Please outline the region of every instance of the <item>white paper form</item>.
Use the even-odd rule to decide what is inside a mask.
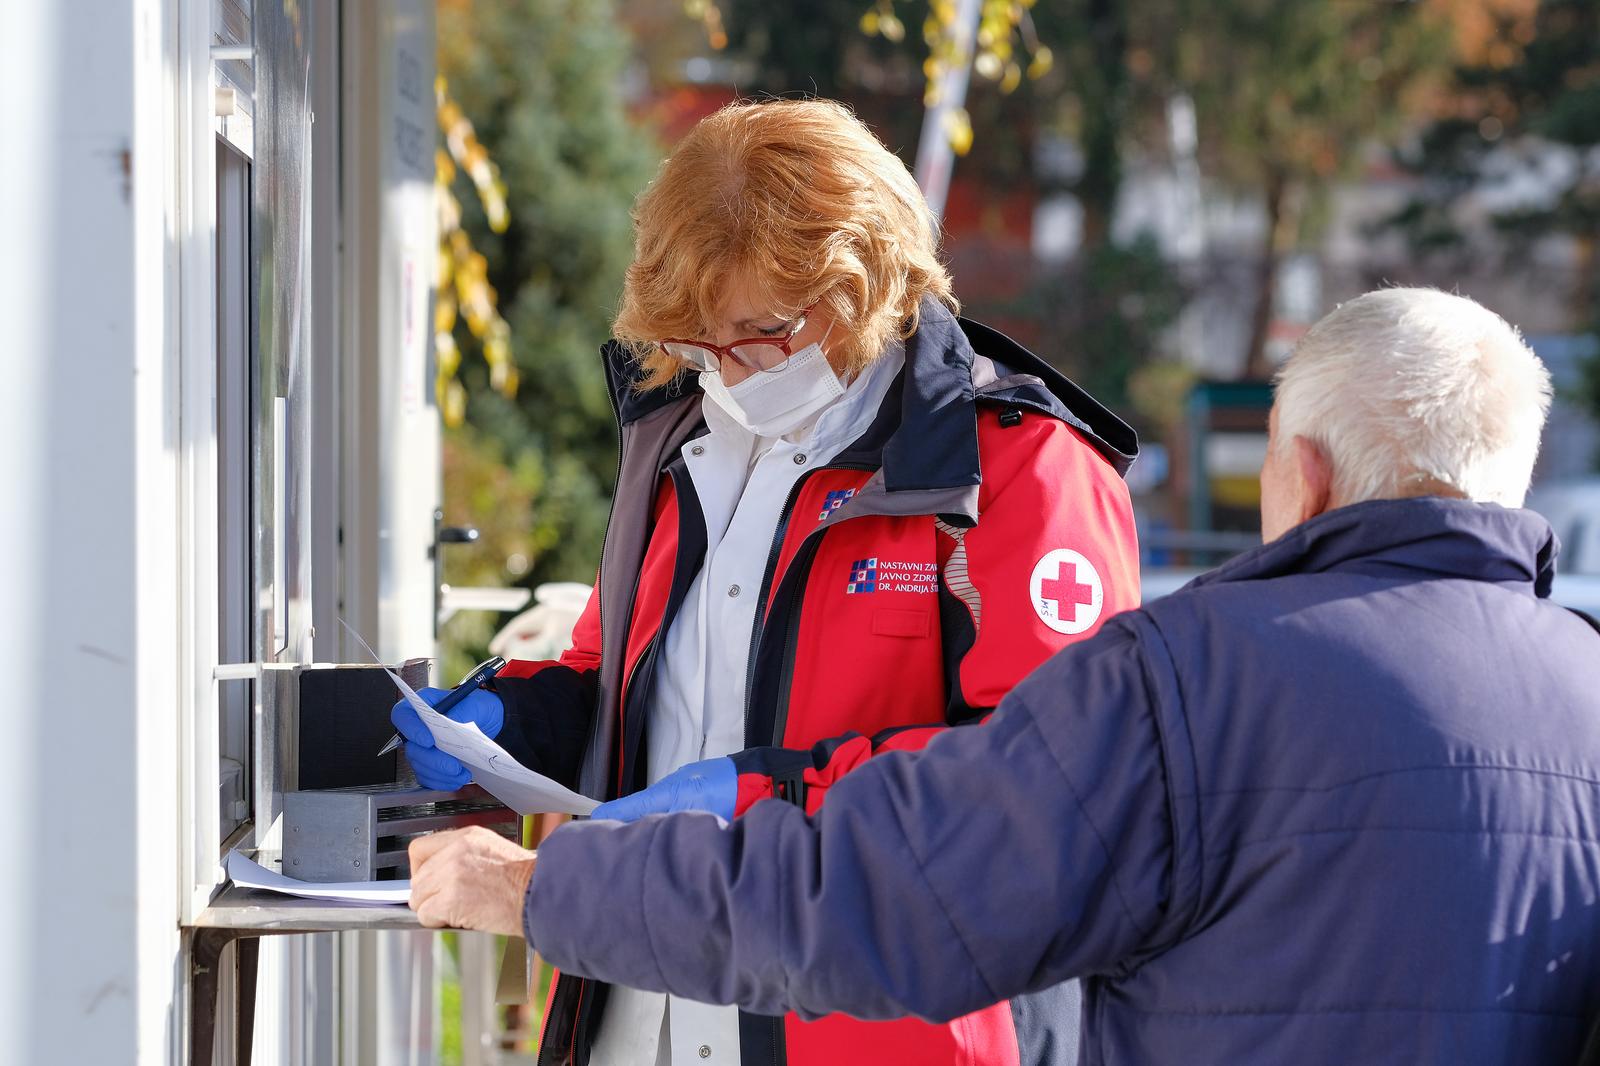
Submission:
[[[471,771],[475,782],[519,814],[556,813],[586,815],[599,805],[597,801],[573,791],[553,780],[523,766],[472,723],[459,723],[435,711],[394,671],[384,666],[386,671],[429,729],[438,749],[452,755]],[[356,631],[341,620],[377,663],[377,656]]]
[[[405,904],[409,901],[410,880],[365,882],[319,883],[301,881],[267,869],[235,850],[227,854],[226,865],[228,876],[240,887],[268,890],[304,898],[367,904]]]

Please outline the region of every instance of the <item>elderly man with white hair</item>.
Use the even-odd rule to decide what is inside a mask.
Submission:
[[[1084,978],[1081,1061],[1092,1064],[1550,1063],[1575,1061],[1600,993],[1600,634],[1547,599],[1557,546],[1546,522],[1521,506],[1551,394],[1546,371],[1505,321],[1469,300],[1439,292],[1392,288],[1345,303],[1307,333],[1281,372],[1261,493],[1265,544],[1060,653],[1027,678],[984,724],[949,731],[920,752],[873,757],[832,788],[826,805],[808,813],[803,795],[758,802],[731,823],[702,812],[705,784],[665,782],[602,814],[678,813],[564,826],[533,856],[484,832],[444,835],[413,844],[414,903],[424,922],[515,931],[567,972],[761,1012],[948,1019],[1072,977]]]

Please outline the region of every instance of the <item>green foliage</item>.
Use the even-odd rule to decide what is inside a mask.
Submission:
[[[452,931],[441,931],[440,936],[447,953],[447,961],[438,979],[440,994],[440,1011],[439,1066],[459,1066],[463,1059],[463,1049],[461,1015],[461,988],[458,962],[459,958],[458,934]]]
[[[1029,298],[1042,322],[1045,334],[1055,340],[1044,348],[1058,368],[1112,409],[1128,417],[1131,409],[1144,417],[1136,428],[1144,432],[1165,428],[1158,423],[1164,412],[1144,411],[1133,402],[1139,391],[1132,387],[1140,370],[1160,357],[1160,338],[1177,320],[1188,294],[1153,239],[1145,235],[1126,246],[1107,244],[1087,250],[1063,270],[1043,277]]]
[[[1137,5],[1115,0],[1063,0],[1035,8],[1034,16],[1040,39],[1062,59],[1038,92],[1042,123],[1070,138],[1082,151],[1082,169],[1067,187],[1084,208],[1083,253],[1091,256],[1108,241],[1116,200],[1121,185],[1125,152],[1140,140],[1140,133],[1155,132],[1137,118],[1152,105],[1147,63],[1136,65],[1133,56],[1148,56],[1149,9],[1157,5]]]
[[[1321,204],[1335,181],[1357,173],[1369,144],[1395,133],[1409,114],[1411,93],[1441,77],[1452,55],[1449,25],[1420,3],[1284,3],[1279,0],[1234,0],[1221,4],[1197,0],[1174,0],[1186,32],[1171,35],[1163,54],[1181,86],[1193,95],[1199,122],[1200,164],[1209,177],[1260,196],[1267,216],[1246,365],[1247,376],[1264,376],[1278,262],[1305,241],[1312,223],[1325,215]]]
[[[616,437],[597,348],[606,339],[632,249],[631,206],[661,154],[651,135],[630,121],[620,89],[630,50],[609,0],[442,0],[438,24],[440,72],[504,176],[511,222],[503,233],[492,233],[479,202],[463,200],[463,226],[489,261],[489,276],[511,330],[520,387],[514,400],[491,391],[482,359],[464,358],[461,373],[471,395],[467,425],[446,435],[445,509],[448,523],[477,525],[484,535],[477,545],[446,548],[446,581],[466,585],[534,584],[550,580],[593,580],[615,471]],[[477,645],[486,638],[493,619],[461,617],[448,633],[456,644]]]
[[[810,0],[806,4],[773,3],[768,0],[724,0],[722,7],[730,52],[753,59],[753,77],[738,88],[747,94],[808,95],[848,99],[855,87],[849,69],[852,60],[867,55],[882,58],[898,51],[892,43],[862,36],[858,25],[867,6],[862,0]],[[919,77],[916,90],[920,99],[921,85]]]
[[[1406,93],[1420,81],[1442,71],[1451,59],[1448,27],[1418,4],[1385,2],[1293,4],[1274,0],[1232,0],[1223,4],[1192,2],[1194,20],[1172,39],[1169,55],[1179,79],[1195,95],[1207,172],[1241,184],[1262,185],[1273,174],[1320,181],[1349,173],[1362,161],[1358,149],[1370,140],[1395,132],[1405,115]]]
[[[1391,220],[1428,250],[1447,251],[1461,248],[1464,236],[1451,213],[1462,195],[1491,182],[1491,155],[1503,164],[1515,159],[1534,160],[1540,143],[1584,150],[1600,144],[1600,8],[1590,0],[1544,0],[1537,9],[1529,38],[1514,63],[1484,61],[1460,65],[1454,72],[1454,90],[1461,106],[1426,129],[1413,150],[1401,154],[1400,161],[1424,182],[1424,192]],[[1556,232],[1589,237],[1600,231],[1600,185],[1591,168],[1576,167],[1569,182],[1546,204],[1505,213],[1494,220],[1525,251],[1529,240]],[[1521,35],[1515,18],[1508,16],[1499,19],[1495,37],[1508,46]]]
[[[1391,219],[1419,249],[1435,254],[1469,254],[1454,211],[1459,200],[1472,190],[1508,180],[1507,166],[1537,166],[1553,148],[1570,149],[1577,159],[1568,176],[1547,199],[1498,214],[1491,221],[1509,243],[1507,270],[1529,261],[1534,241],[1557,234],[1575,239],[1579,266],[1570,296],[1574,325],[1600,334],[1600,174],[1591,158],[1600,143],[1600,6],[1592,0],[1542,0],[1529,27],[1510,15],[1501,18],[1484,60],[1459,66],[1453,76],[1460,107],[1425,131],[1414,150],[1401,155],[1401,161],[1423,181],[1423,192]],[[1592,360],[1574,398],[1600,419],[1600,359]]]

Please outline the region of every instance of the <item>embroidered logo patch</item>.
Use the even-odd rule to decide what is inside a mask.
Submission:
[[[932,593],[937,590],[937,565],[931,562],[913,562],[870,557],[853,561],[846,589],[847,594],[890,592]]]
[[[1054,631],[1065,634],[1081,633],[1093,626],[1100,616],[1103,604],[1103,587],[1101,579],[1094,567],[1082,554],[1069,549],[1056,549],[1043,556],[1034,567],[1030,580],[1030,598],[1037,615],[1044,624]]]
[[[877,590],[877,558],[866,558],[852,561],[849,580],[846,587],[846,594],[870,593]]]
[[[852,489],[831,491],[827,493],[824,502],[818,521],[826,521],[833,512],[842,507],[844,503],[856,494],[857,489]]]

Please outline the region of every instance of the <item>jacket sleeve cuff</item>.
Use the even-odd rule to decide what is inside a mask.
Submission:
[[[661,974],[650,945],[644,914],[643,877],[659,818],[636,823],[577,822],[562,826],[541,844],[523,902],[523,933],[529,948],[566,973],[592,977],[591,965],[601,972],[624,974],[633,986],[660,990]],[[606,906],[597,909],[594,905],[594,885],[604,882]],[[608,876],[612,870],[624,872],[621,878]]]
[[[782,799],[806,809],[806,772],[814,767],[813,752],[808,750],[763,747],[743,750],[731,756],[738,775],[734,816],[741,815],[757,802],[770,798]]]
[[[587,741],[595,704],[596,674],[589,672],[550,662],[528,676],[498,676],[488,686],[500,697],[505,709],[505,723],[496,739],[518,762],[571,788],[576,788],[576,778]]]

